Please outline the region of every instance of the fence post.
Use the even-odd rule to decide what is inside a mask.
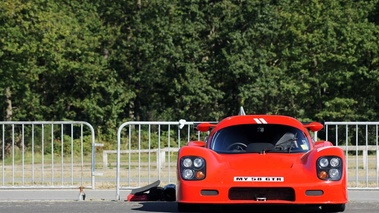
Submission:
[[[157,169],[162,169],[164,167],[165,161],[165,157],[166,153],[165,150],[157,150]]]
[[[368,156],[368,149],[364,148],[362,151],[362,156],[363,154],[362,158],[363,156],[363,169],[366,169],[367,168]]]
[[[103,154],[103,168],[107,168],[108,166],[108,154],[104,149]]]

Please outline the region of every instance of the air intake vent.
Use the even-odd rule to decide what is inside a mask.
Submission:
[[[293,189],[293,188],[282,187],[278,188],[258,188],[234,187],[229,190],[229,199],[232,200],[248,200],[263,201],[278,200],[291,201],[295,201],[295,193]]]

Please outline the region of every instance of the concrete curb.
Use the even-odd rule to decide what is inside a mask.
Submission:
[[[109,201],[116,200],[116,190],[84,190],[85,197],[79,190],[42,190],[36,189],[38,190],[0,190],[0,202],[5,201],[34,200],[43,200],[76,201],[92,201],[98,201],[107,200]],[[121,202],[122,201],[126,200],[127,195],[130,193],[130,190],[120,191]]]

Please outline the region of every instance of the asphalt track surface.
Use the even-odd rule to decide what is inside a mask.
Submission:
[[[113,213],[117,212],[134,213],[155,212],[153,213],[177,212],[177,207],[176,202],[164,202],[160,201],[140,202],[129,202],[125,201],[128,191],[121,192],[121,200],[116,200],[115,191],[109,190],[100,190],[86,191],[86,196],[85,200],[79,200],[79,193],[75,191],[63,190],[58,191],[50,190],[43,191],[23,190],[0,190],[0,213],[17,213],[22,212],[26,213],[30,212],[41,213],[49,212],[60,213],[70,212],[91,213],[101,212],[102,213]],[[367,213],[379,213],[379,190],[374,191],[349,191],[349,200],[345,212],[350,213],[362,212]],[[241,207],[237,206],[215,206],[211,207],[205,207],[201,212],[321,212],[317,207],[296,208],[288,207],[245,206]]]

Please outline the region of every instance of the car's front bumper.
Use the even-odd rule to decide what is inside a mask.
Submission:
[[[308,184],[294,184],[290,186],[282,185],[265,185],[251,186],[245,185],[232,186],[229,184],[208,184],[200,183],[203,181],[179,181],[177,187],[177,201],[183,203],[214,204],[321,204],[342,204],[347,203],[348,200],[346,186],[340,182],[323,182]]]

